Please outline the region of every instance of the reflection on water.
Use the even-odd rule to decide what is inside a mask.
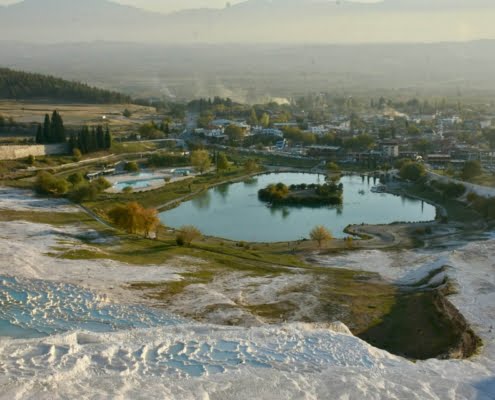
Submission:
[[[297,240],[308,235],[311,229],[317,225],[324,225],[332,231],[335,237],[345,237],[344,230],[349,224],[386,224],[396,222],[406,222],[429,221],[435,219],[436,208],[419,200],[382,193],[372,193],[371,188],[379,183],[379,179],[365,176],[345,176],[341,181],[344,187],[343,204],[337,207],[272,207],[258,200],[257,191],[269,184],[282,182],[288,185],[306,183],[325,183],[325,175],[297,173],[280,173],[262,175],[244,182],[222,185],[201,194],[191,201],[181,204],[178,208],[161,213],[168,226],[175,227],[186,225],[196,225],[204,234],[236,240],[259,242],[273,242]]]
[[[249,178],[243,181],[244,185],[247,186],[254,186],[258,184],[258,179],[255,177],[251,178]]]
[[[226,184],[219,185],[214,188],[215,192],[219,194],[223,199],[226,199],[228,195],[230,186],[228,183]]]
[[[206,191],[193,198],[191,202],[197,209],[202,210],[207,210],[210,208],[211,200],[211,193],[210,191]]]

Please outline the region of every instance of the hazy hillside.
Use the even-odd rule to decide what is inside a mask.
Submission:
[[[68,81],[50,76],[16,71],[4,68],[0,68],[0,98],[21,100],[22,99],[56,99],[60,101],[89,102],[87,103],[123,103],[131,101],[128,97],[118,93],[91,87],[83,83]]]
[[[382,3],[362,4],[343,1],[287,0],[251,0],[220,10],[207,9],[184,11],[168,15],[143,11],[136,8],[121,5],[105,0],[27,0],[0,9],[0,36],[12,40],[31,42],[75,42],[101,40],[163,43],[236,42],[255,43],[304,43],[308,42],[329,43],[450,41],[495,38],[495,27],[492,22],[495,18],[495,8],[491,0],[386,0]]]
[[[373,90],[409,90],[455,94],[461,91],[495,91],[495,41],[471,39],[495,37],[495,8],[492,0],[385,0],[381,3],[367,4],[346,1],[300,0],[250,0],[222,9],[201,9],[184,11],[167,15],[149,12],[103,0],[27,0],[0,9],[0,37],[9,41],[0,43],[1,64],[6,67],[46,73],[140,96],[165,96],[173,98],[187,98],[215,95],[230,96],[239,100],[256,101],[269,97],[284,97],[320,90],[339,90],[345,92]]]
[[[219,95],[233,97],[238,100],[257,101],[265,96],[284,97],[316,91],[338,91],[353,93],[371,90],[404,92],[409,91],[455,95],[459,92],[495,91],[495,41],[478,41],[469,43],[362,45],[204,45],[176,46],[115,43],[64,44],[43,46],[4,42],[0,44],[3,64],[8,67],[52,74],[135,95],[165,96],[183,98]]]

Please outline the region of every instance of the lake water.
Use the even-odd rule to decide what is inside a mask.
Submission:
[[[256,242],[273,242],[297,240],[308,237],[311,229],[317,225],[323,225],[330,229],[335,237],[345,237],[344,228],[351,224],[386,224],[396,222],[417,222],[434,220],[436,215],[435,207],[419,200],[382,193],[371,193],[372,187],[380,183],[372,178],[357,176],[345,176],[341,180],[344,186],[344,198],[343,205],[338,207],[269,207],[258,199],[258,190],[272,183],[282,182],[288,185],[304,183],[325,183],[324,175],[297,173],[275,173],[258,176],[245,182],[222,185],[212,189],[172,210],[160,214],[162,221],[168,226],[176,228],[185,225],[196,225],[204,234],[234,240]]]

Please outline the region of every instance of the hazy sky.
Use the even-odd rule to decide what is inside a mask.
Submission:
[[[142,8],[154,11],[169,12],[186,9],[206,7],[213,8],[224,8],[228,0],[110,0],[117,2]],[[0,5],[6,5],[22,1],[20,0],[0,0]],[[356,1],[365,3],[366,2],[376,2],[381,0],[356,0]],[[245,0],[230,0],[231,5]]]

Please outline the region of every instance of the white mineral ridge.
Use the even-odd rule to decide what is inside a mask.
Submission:
[[[486,343],[481,352],[470,360],[429,360],[414,363],[373,347],[353,336],[341,324],[285,324],[276,326],[226,327],[186,322],[176,324],[101,333],[90,332],[79,329],[39,339],[0,339],[0,399],[188,399],[308,399],[371,399],[451,399],[494,400],[495,396],[495,240],[470,243],[454,250],[434,251],[372,251],[354,252],[324,260],[327,265],[376,272],[393,281],[412,280],[439,266],[448,265],[447,274],[457,282],[460,292],[450,298]],[[25,322],[35,324],[37,319],[54,312],[71,312],[71,307],[80,308],[79,296],[73,302],[58,298],[60,291],[71,297],[71,284],[91,290],[95,295],[87,299],[83,310],[101,309],[108,305],[109,299],[132,303],[122,286],[130,282],[176,280],[185,263],[194,268],[195,259],[177,260],[177,265],[133,266],[106,260],[90,261],[56,259],[45,255],[68,234],[81,234],[80,228],[56,228],[47,225],[15,221],[0,223],[0,275],[14,277],[16,282],[30,288],[29,303],[32,308]],[[43,207],[33,206],[34,199],[23,201],[15,191],[0,195],[0,209],[58,209],[69,205],[42,200]],[[46,304],[37,308],[41,293],[53,283],[54,291],[45,293]],[[274,285],[286,284],[274,280]],[[35,282],[51,282],[46,285]]]
[[[47,199],[39,197],[36,197],[32,191],[9,188],[0,188],[0,211],[5,210],[27,211],[48,212],[56,212],[60,213],[69,212],[77,212],[78,208],[64,199]]]

